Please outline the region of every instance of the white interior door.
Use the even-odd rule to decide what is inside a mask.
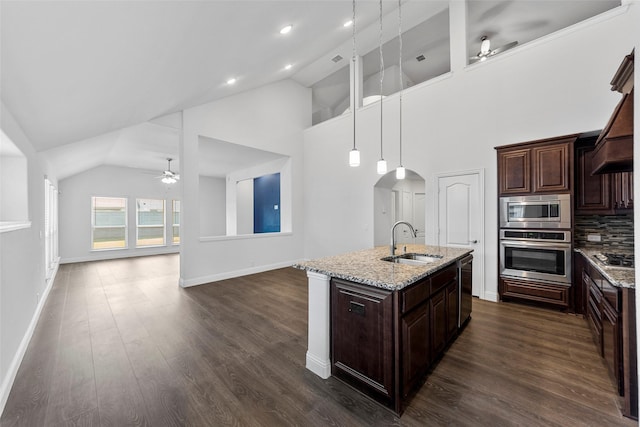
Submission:
[[[484,298],[484,245],[483,241],[484,205],[483,171],[475,171],[456,174],[438,175],[438,199],[437,215],[438,221],[438,241],[441,246],[460,247],[474,249],[473,274],[473,295]]]
[[[413,212],[413,196],[411,192],[402,190],[402,198],[401,202],[399,220],[405,221],[410,223],[410,224],[414,225]],[[414,243],[414,238],[410,231],[408,227],[404,225],[399,225],[396,231],[396,243]]]

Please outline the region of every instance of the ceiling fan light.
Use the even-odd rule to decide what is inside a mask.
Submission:
[[[386,160],[382,159],[380,159],[377,163],[377,172],[379,175],[383,175],[387,173],[387,164]]]
[[[162,178],[162,182],[166,184],[172,184],[176,182],[176,179],[170,176],[166,176]]]
[[[349,166],[352,167],[358,167],[360,164],[360,152],[355,148],[350,151],[349,156]]]
[[[484,55],[488,54],[490,51],[490,41],[488,38],[484,37],[483,36],[481,46],[480,53]]]

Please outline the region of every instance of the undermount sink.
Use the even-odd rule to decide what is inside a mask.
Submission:
[[[434,262],[442,259],[442,255],[435,255],[415,253],[407,253],[398,255],[381,258],[381,260],[395,263],[411,265],[420,266]]]

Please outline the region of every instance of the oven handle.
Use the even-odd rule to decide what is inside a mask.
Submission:
[[[562,250],[570,249],[571,243],[546,242],[528,241],[525,242],[516,240],[509,240],[501,239],[499,243],[503,246],[507,246],[522,248],[532,248],[532,247],[552,249],[554,248]]]

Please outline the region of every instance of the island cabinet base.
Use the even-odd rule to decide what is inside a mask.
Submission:
[[[454,263],[400,290],[392,291],[333,278],[331,282],[331,350],[332,374],[400,415],[406,407],[409,399],[422,385],[429,370],[444,353],[447,347],[458,334],[459,300],[458,268]]]

